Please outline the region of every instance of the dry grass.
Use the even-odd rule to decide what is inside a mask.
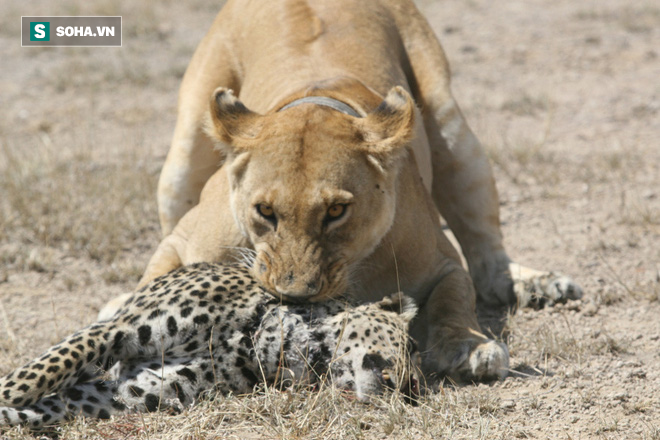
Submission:
[[[78,419],[52,431],[67,439],[101,438],[170,439],[191,439],[201,440],[222,438],[253,439],[365,439],[384,438],[407,439],[413,438],[422,439],[448,438],[457,434],[459,438],[492,439],[493,424],[502,407],[495,391],[488,387],[466,388],[462,389],[444,388],[441,393],[422,399],[420,405],[414,407],[404,402],[398,394],[388,394],[367,404],[361,403],[330,387],[324,387],[319,391],[311,392],[303,390],[281,392],[273,389],[260,390],[250,395],[219,397],[211,401],[204,401],[178,415],[156,414],[129,415],[105,421]],[[20,440],[34,439],[36,435],[19,428],[14,428],[4,433],[6,438]],[[494,438],[507,438],[504,432]]]
[[[154,199],[156,178],[134,153],[125,152],[115,157],[94,157],[94,153],[80,145],[72,148],[49,140],[45,142],[39,140],[50,139],[46,132],[39,132],[33,137],[19,146],[5,141],[0,144],[0,190],[4,196],[0,199],[0,243],[12,241],[26,246],[14,247],[15,252],[3,252],[2,259],[5,264],[19,266],[26,270],[47,271],[55,262],[55,249],[105,263],[112,263],[127,248],[155,235],[155,226],[153,220],[156,216]]]

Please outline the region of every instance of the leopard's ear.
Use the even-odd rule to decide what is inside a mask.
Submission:
[[[214,139],[221,143],[217,146],[221,149],[229,149],[228,153],[235,153],[246,149],[247,143],[242,141],[253,139],[259,134],[262,126],[262,116],[250,110],[239,100],[235,96],[232,90],[220,87],[213,92],[210,102],[210,111],[211,123],[206,132]]]
[[[410,322],[417,314],[418,308],[414,300],[410,297],[400,292],[393,294],[385,297],[376,304],[383,310],[399,314],[406,322]]]
[[[386,169],[391,164],[404,155],[406,148],[414,133],[415,115],[415,104],[408,92],[399,85],[391,89],[383,101],[363,119],[358,121],[365,143],[364,148],[369,155],[371,163],[375,159],[375,163]]]

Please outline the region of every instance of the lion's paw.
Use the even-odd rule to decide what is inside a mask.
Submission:
[[[432,352],[427,352],[422,366],[428,377],[432,377],[437,373],[439,378],[445,376],[459,383],[484,382],[503,379],[508,375],[509,367],[509,353],[505,344],[482,337],[482,338],[464,341],[453,348],[448,347],[441,349],[433,357]]]
[[[97,321],[104,321],[109,320],[123,307],[126,302],[132,295],[132,293],[125,293],[112,299],[107,303],[103,307],[99,312],[97,316]]]
[[[580,286],[568,277],[550,272],[544,272],[528,268],[512,262],[509,267],[513,283],[513,289],[520,307],[542,307],[546,305],[552,305],[556,303],[562,303],[572,299],[579,299],[583,296],[583,292]]]
[[[505,344],[492,340],[480,344],[473,349],[463,367],[459,372],[463,380],[470,381],[479,381],[502,380],[507,376],[509,369],[509,353]]]

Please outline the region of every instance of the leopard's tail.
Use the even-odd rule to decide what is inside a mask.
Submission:
[[[107,419],[112,415],[123,412],[126,408],[124,404],[114,399],[117,389],[116,381],[108,381],[96,380],[88,383],[79,384],[64,390],[58,394],[52,394],[29,405],[14,407],[0,407],[0,425],[9,425],[14,426],[23,425],[33,429],[56,424],[72,419],[78,415]]]
[[[122,361],[113,367],[109,379],[98,378],[66,388],[61,388],[55,393],[50,394],[29,405],[17,407],[0,407],[0,425],[22,425],[32,429],[60,423],[78,416],[105,419],[111,416],[127,412],[150,412],[165,410],[177,413],[197,400],[200,394],[200,387],[213,395],[215,377],[210,383],[205,374],[209,359],[202,357],[185,357],[183,358],[168,358],[164,362],[153,359]]]
[[[95,323],[71,335],[35,359],[0,379],[0,407],[24,407],[29,406],[48,394],[91,379],[100,374],[98,370],[108,368],[112,362],[120,343],[125,343],[126,333],[118,330],[113,321]]]

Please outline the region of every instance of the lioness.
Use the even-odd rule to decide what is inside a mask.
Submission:
[[[197,49],[185,75],[179,94],[179,114],[172,145],[160,178],[158,196],[161,225],[165,237],[149,263],[142,284],[186,263],[234,260],[238,249],[249,249],[253,274],[270,293],[290,299],[318,301],[346,291],[363,300],[376,300],[400,290],[416,299],[421,312],[410,330],[422,347],[424,371],[472,381],[503,377],[509,368],[507,347],[482,335],[475,317],[475,300],[494,305],[527,301],[531,291],[552,301],[581,296],[580,288],[567,278],[528,269],[512,263],[503,247],[499,221],[498,198],[490,166],[480,144],[467,125],[450,92],[449,68],[443,51],[428,24],[410,0],[287,0],[249,1],[229,0]],[[459,256],[441,229],[440,212],[459,241],[472,277],[462,268]]]

